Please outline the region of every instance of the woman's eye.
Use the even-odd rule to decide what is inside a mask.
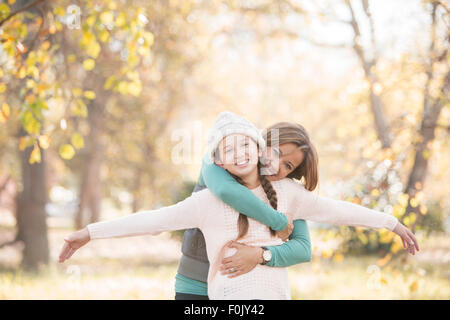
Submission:
[[[291,166],[288,164],[286,164],[286,168],[289,170],[291,170]]]

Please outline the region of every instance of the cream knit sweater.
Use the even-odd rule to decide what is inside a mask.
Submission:
[[[155,235],[165,231],[195,228],[200,228],[205,238],[210,266],[208,277],[208,295],[210,299],[290,299],[290,293],[287,268],[273,267],[258,265],[251,271],[238,277],[229,279],[226,275],[221,275],[218,269],[222,258],[233,255],[236,249],[223,246],[229,241],[237,238],[238,231],[237,222],[239,213],[214,195],[208,188],[194,193],[189,197],[173,205],[153,210],[142,211],[123,217],[108,221],[94,223],[87,226],[91,239],[131,236],[150,234]],[[343,225],[367,227],[376,229],[386,228],[392,231],[395,227],[398,221],[394,216],[380,212],[349,202],[323,197],[307,190],[299,183],[288,178],[271,182],[277,193],[278,203],[278,210],[295,220],[302,219],[335,225]],[[282,241],[277,237],[272,237],[268,227],[249,217],[249,227],[247,235],[239,241],[248,245],[261,246],[281,245]],[[262,186],[250,190],[265,202],[269,203]]]

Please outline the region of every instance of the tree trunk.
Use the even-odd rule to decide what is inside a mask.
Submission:
[[[22,264],[25,269],[32,270],[37,270],[40,265],[49,263],[49,246],[47,234],[46,214],[45,207],[47,199],[45,152],[41,148],[41,162],[32,164],[28,161],[33,148],[28,148],[20,153],[22,173],[22,180],[23,188],[17,198],[17,210],[16,214],[17,218],[18,231],[17,238],[23,241],[24,247]],[[26,135],[25,131],[21,128],[20,136]]]
[[[413,167],[410,173],[404,193],[408,194],[410,198],[414,197],[418,191],[423,188],[426,177],[430,153],[430,142],[434,140],[435,136],[435,131],[441,110],[445,102],[438,98],[433,103],[429,103],[430,98],[429,96],[425,98],[425,103],[432,106],[428,108],[424,108],[423,118],[419,132],[420,136],[420,140],[415,145],[415,155]],[[450,72],[447,73],[442,86],[442,92],[444,97],[448,97],[450,93]],[[409,201],[403,219],[413,213],[418,214],[419,206],[413,207]],[[411,229],[414,229],[415,225],[414,223]]]
[[[75,218],[75,227],[78,229],[82,228],[88,223],[99,221],[101,208],[101,187],[100,170],[102,154],[101,140],[100,142],[102,127],[102,108],[101,104],[104,102],[98,98],[88,104],[88,117],[90,128],[89,133],[87,137],[85,159],[83,162],[82,176],[80,190],[80,202],[79,209]]]

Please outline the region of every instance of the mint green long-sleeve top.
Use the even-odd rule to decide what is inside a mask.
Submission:
[[[210,191],[223,201],[239,212],[260,222],[268,226],[277,231],[283,230],[287,226],[288,222],[287,217],[259,199],[253,192],[238,182],[224,169],[209,161],[206,154],[203,158],[201,172],[198,183],[203,186],[207,186]],[[302,220],[293,220],[294,228],[287,242],[281,245],[268,247],[272,254],[272,258],[268,265],[275,267],[285,267],[297,264],[303,262],[311,261],[311,249],[309,232],[306,221]]]

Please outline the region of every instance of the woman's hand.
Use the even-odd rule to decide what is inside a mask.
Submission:
[[[244,274],[254,269],[256,265],[260,264],[263,260],[262,257],[263,249],[259,247],[255,247],[246,245],[235,241],[230,241],[228,247],[237,249],[236,253],[232,256],[223,259],[220,269],[222,275],[229,274],[228,278],[233,278]]]
[[[409,253],[413,255],[415,254],[415,250],[419,251],[419,248],[418,243],[414,234],[405,226],[401,223],[399,221],[393,231],[395,233],[401,237],[403,243],[404,249],[408,248]]]
[[[291,217],[288,217],[289,222],[285,229],[280,231],[277,231],[276,235],[284,241],[287,241],[292,232],[294,227],[293,222]]]
[[[85,228],[71,234],[65,238],[64,239],[65,242],[59,256],[59,262],[62,263],[71,257],[75,251],[90,241],[90,237],[89,232],[87,228]]]

